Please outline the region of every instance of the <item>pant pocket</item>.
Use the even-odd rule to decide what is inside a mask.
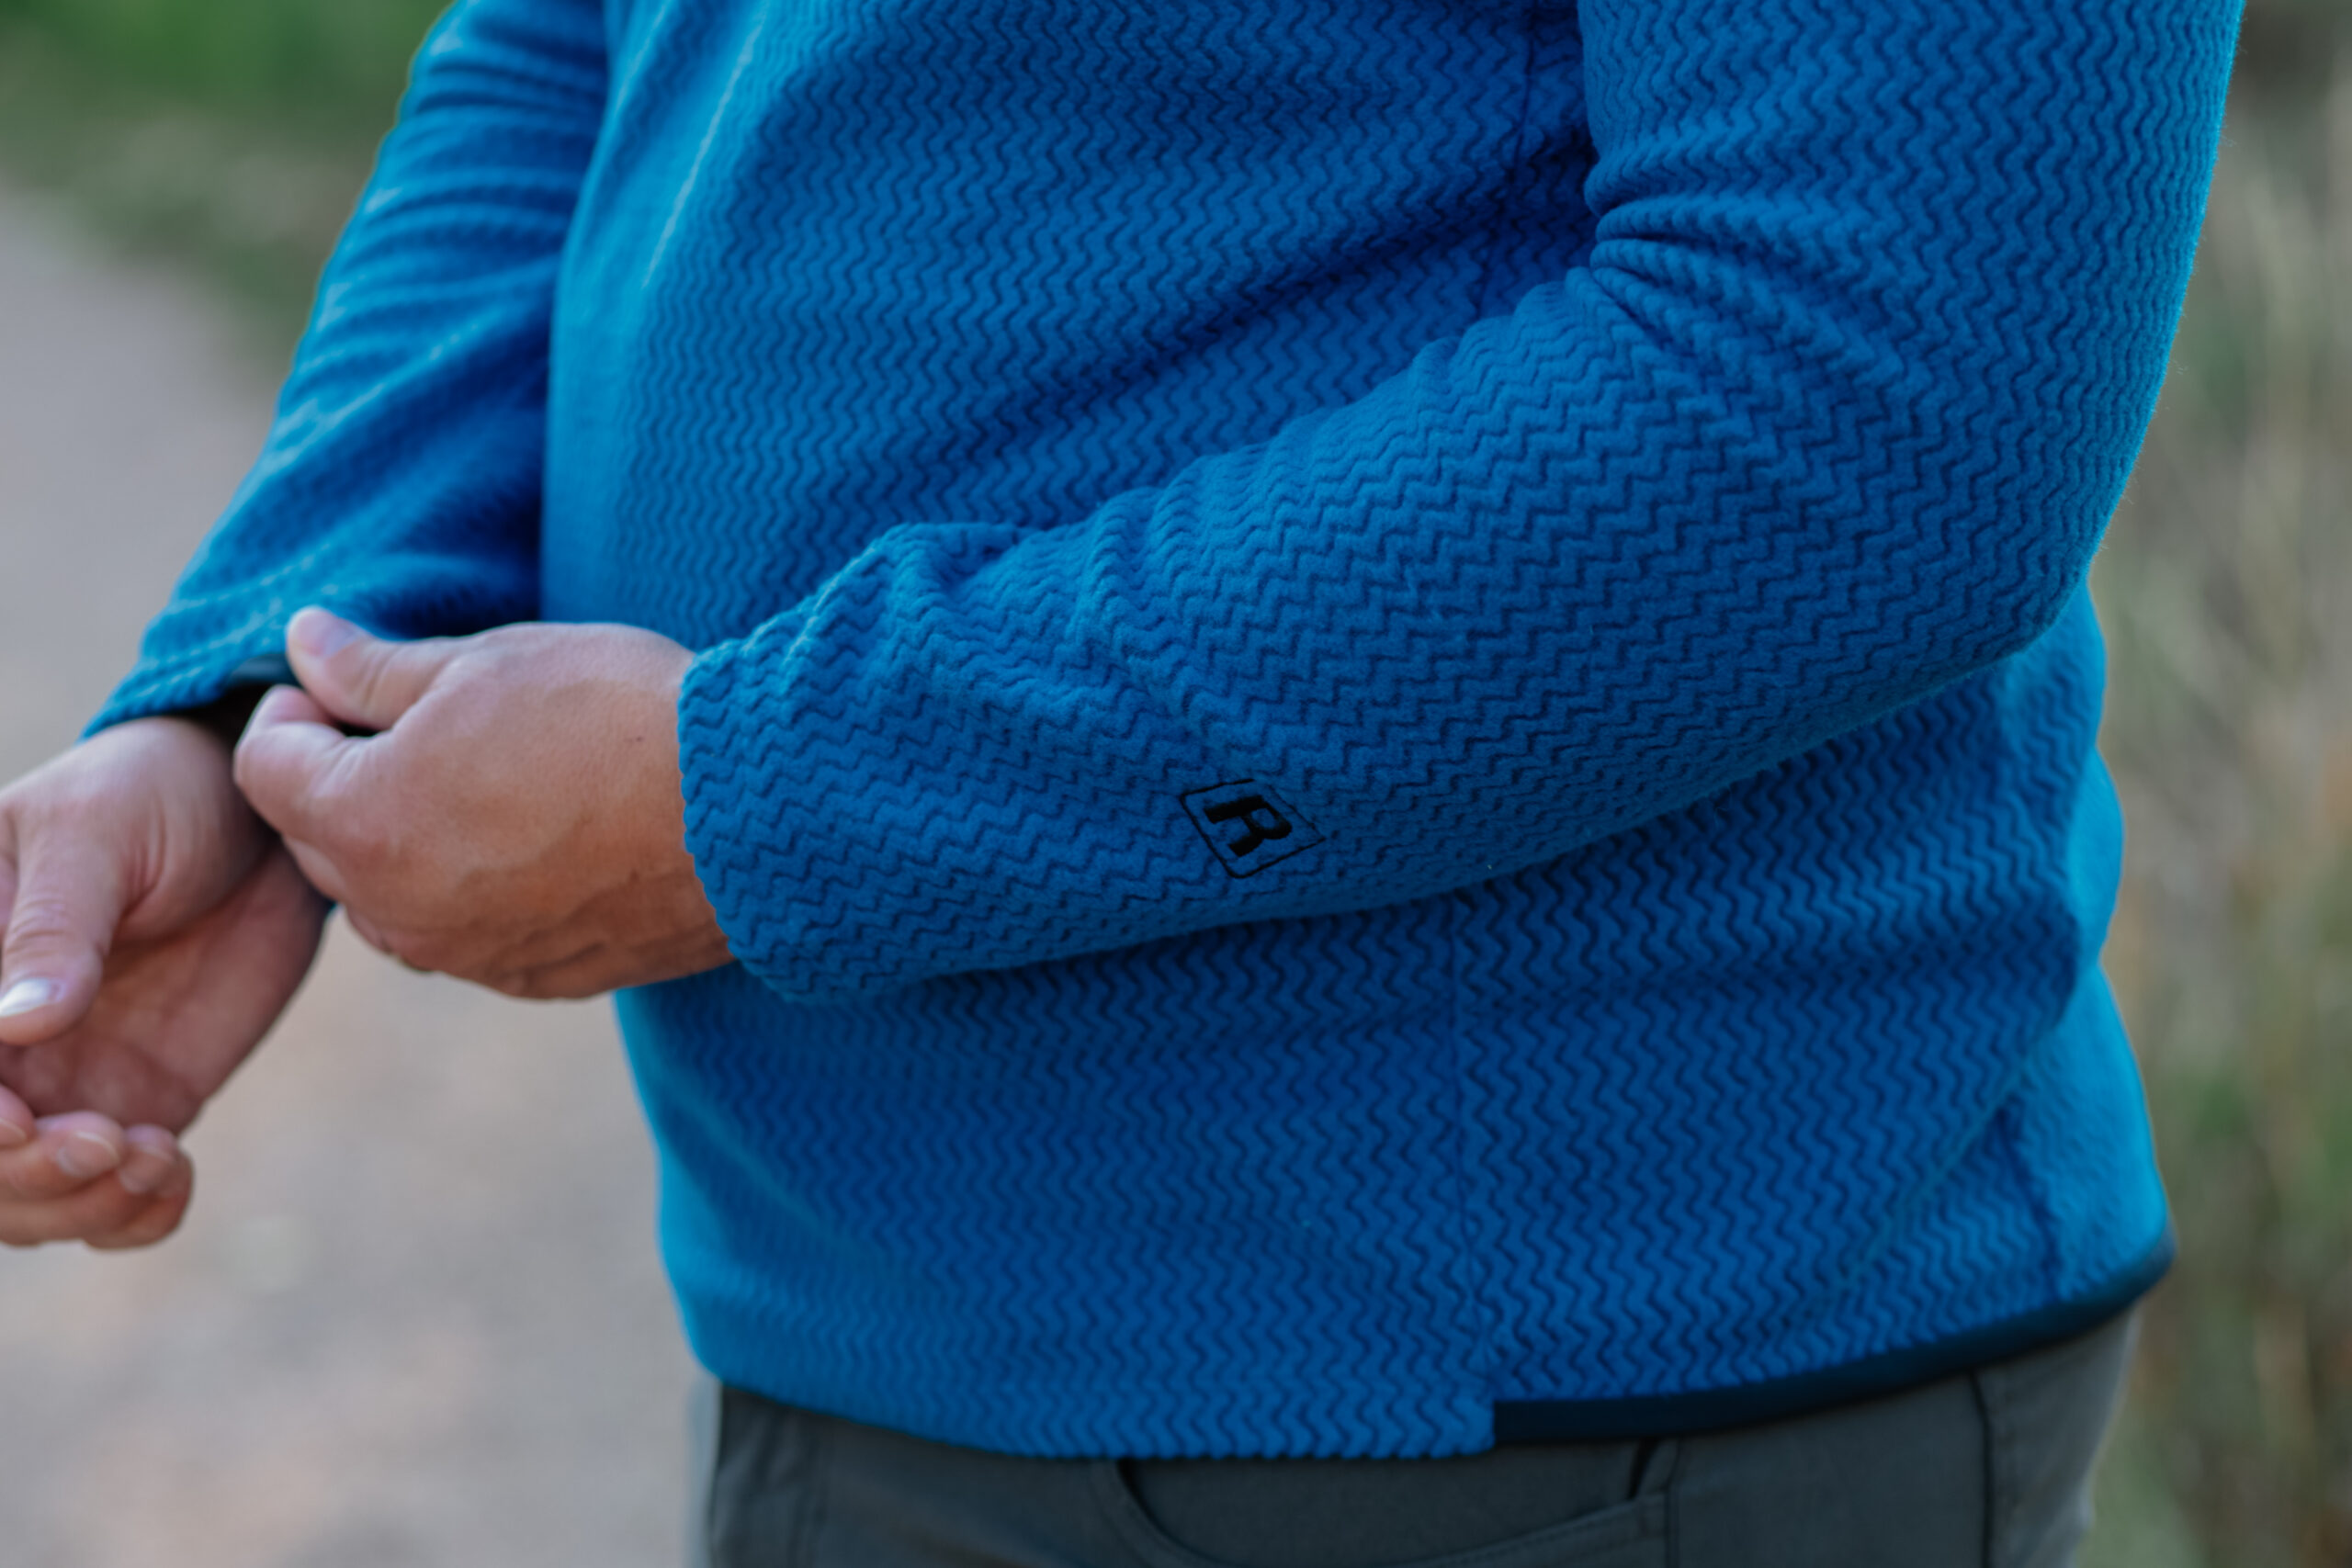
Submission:
[[[811,1532],[820,1515],[827,1445],[823,1426],[802,1414],[736,1389],[719,1389],[714,1461],[701,1517],[706,1538],[704,1568],[796,1568],[808,1561]]]
[[[2136,1310],[2073,1340],[1981,1370],[1974,1377],[1986,1424],[1991,1478],[1990,1562],[1996,1568],[2061,1568],[2071,1562],[2091,1523],[2091,1485],[2099,1449],[2120,1402],[2136,1329]]]
[[[1097,1500],[1125,1544],[1149,1568],[1663,1568],[1668,1562],[1668,1492],[1678,1448],[1667,1442],[1511,1448],[1464,1459],[1410,1461],[1131,1461],[1096,1465],[1093,1476]]]
[[[711,1541],[710,1518],[715,1495],[716,1472],[721,1441],[721,1388],[715,1379],[702,1373],[693,1384],[687,1401],[688,1478],[684,1562],[691,1568],[715,1568]]]

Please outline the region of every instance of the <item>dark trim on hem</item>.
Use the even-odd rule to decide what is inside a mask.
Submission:
[[[1924,1345],[1891,1351],[1836,1367],[1758,1383],[1679,1394],[1596,1400],[1498,1401],[1492,1409],[1497,1445],[1616,1440],[1672,1437],[1749,1426],[1894,1393],[2048,1346],[2088,1332],[2122,1312],[2158,1282],[2175,1259],[2177,1240],[2169,1222],[2152,1250],[2092,1293]]]

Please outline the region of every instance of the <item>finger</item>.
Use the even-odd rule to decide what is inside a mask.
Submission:
[[[87,835],[53,829],[32,834],[19,847],[6,935],[0,937],[0,1044],[28,1045],[52,1038],[81,1019],[96,998],[107,955],[127,899],[122,852],[115,845],[98,842]]]
[[[457,639],[437,638],[406,641],[380,638],[322,609],[312,607],[299,612],[288,628],[288,656],[304,688],[340,721],[369,730],[390,729],[426,692],[459,647]]]
[[[316,840],[324,836],[334,790],[356,763],[357,750],[368,742],[344,735],[325,708],[302,690],[279,686],[267,693],[256,707],[233,753],[232,773],[236,784],[254,811],[287,838]]]
[[[128,1231],[162,1200],[156,1195],[132,1193],[115,1179],[107,1179],[51,1201],[0,1200],[0,1242],[17,1247],[110,1236]]]
[[[154,1245],[174,1233],[182,1223],[193,1197],[193,1165],[184,1165],[182,1177],[172,1189],[151,1199],[120,1227],[85,1235],[86,1244],[95,1250],[106,1251],[126,1250]]]
[[[389,940],[376,924],[354,910],[346,903],[343,910],[346,922],[359,938],[372,949],[387,956],[394,955]]]
[[[29,1142],[37,1134],[37,1117],[26,1101],[4,1086],[0,1086],[0,1153],[18,1149]]]
[[[582,999],[605,994],[622,983],[623,967],[628,955],[601,942],[552,962],[513,967],[494,975],[478,977],[480,983],[508,997],[527,1000]]]
[[[348,889],[346,881],[340,871],[325,853],[312,846],[288,840],[287,848],[303,876],[319,894],[330,900],[345,905],[347,910]]]
[[[114,1179],[128,1191],[150,1200],[175,1188],[182,1178],[188,1163],[175,1137],[164,1129],[153,1126],[134,1126],[125,1133],[126,1153]]]
[[[53,1200],[82,1190],[119,1169],[130,1149],[126,1134],[109,1120],[92,1112],[74,1112],[41,1120],[36,1139],[17,1148],[0,1153],[0,1195],[24,1200]]]

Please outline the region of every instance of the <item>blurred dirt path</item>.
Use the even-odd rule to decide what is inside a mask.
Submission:
[[[604,1007],[531,1007],[397,970],[350,940],[338,922],[319,968],[280,1029],[192,1134],[200,1194],[182,1235],[150,1253],[119,1258],[59,1249],[0,1254],[0,1563],[17,1568],[646,1568],[677,1562],[685,1491],[683,1399],[690,1371],[653,1252],[653,1163]],[[268,381],[194,292],[167,276],[107,260],[24,195],[0,188],[0,778],[65,745],[130,659],[138,630],[256,447],[267,411]]]

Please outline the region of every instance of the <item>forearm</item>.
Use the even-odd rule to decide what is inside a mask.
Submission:
[[[784,623],[705,655],[687,682],[683,720],[691,844],[739,954],[788,995],[826,996],[1136,942],[1206,926],[1374,907],[1505,874],[1690,803],[1996,661],[2032,640],[2077,588],[2150,407],[2195,232],[2229,51],[2227,7],[2072,6],[2016,14],[1617,5],[1584,7],[1600,239],[1587,264],[1362,398],[1059,529],[913,527],[885,536]],[[1314,845],[1253,871],[1216,850],[1188,801],[1247,779]]]
[[[548,320],[559,258],[603,112],[603,8],[590,0],[463,0],[428,40],[399,123],[329,267],[263,455],[148,633],[139,662],[92,728],[141,714],[206,707],[227,689],[240,663],[281,650],[285,620],[306,602],[334,603],[379,626],[413,632],[457,632],[529,616],[537,605],[537,513]]]

